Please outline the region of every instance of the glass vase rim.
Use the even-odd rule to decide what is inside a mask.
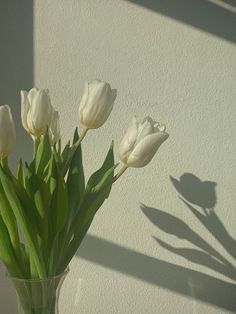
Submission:
[[[12,280],[22,282],[26,282],[24,281],[31,282],[40,282],[54,280],[64,276],[67,275],[70,269],[68,266],[63,272],[54,276],[50,276],[42,278],[21,278],[13,276],[12,276],[7,272],[6,271],[5,275]]]

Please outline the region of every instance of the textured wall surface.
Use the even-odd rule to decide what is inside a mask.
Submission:
[[[49,88],[53,105],[60,111],[61,117],[62,136],[65,141],[69,138],[78,122],[78,106],[85,82],[97,78],[107,81],[118,90],[118,96],[112,114],[106,124],[99,130],[90,132],[83,143],[84,163],[87,177],[101,164],[112,139],[114,139],[116,152],[118,144],[131,117],[135,115],[141,119],[148,114],[166,124],[171,137],[161,148],[155,158],[145,169],[129,169],[114,187],[110,196],[98,214],[89,232],[71,265],[71,270],[62,290],[61,303],[61,313],[72,314],[115,314],[195,313],[225,313],[236,312],[236,261],[236,233],[235,229],[236,217],[236,171],[235,160],[236,148],[235,139],[236,117],[236,49],[233,36],[226,29],[236,24],[232,6],[221,7],[207,1],[195,1],[194,11],[183,1],[179,1],[179,8],[171,11],[169,1],[156,1],[159,6],[149,1],[95,0],[45,0],[34,2],[34,84],[40,88]],[[3,300],[6,308],[10,302]],[[177,181],[184,173],[181,182]]]

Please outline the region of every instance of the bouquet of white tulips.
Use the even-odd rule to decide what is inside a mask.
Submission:
[[[33,139],[35,148],[35,154],[31,163],[23,163],[20,159],[17,175],[13,174],[8,165],[7,157],[11,152],[16,140],[16,132],[10,109],[7,105],[0,106],[0,258],[10,275],[19,278],[47,278],[62,273],[67,267],[86,234],[97,211],[109,195],[113,184],[128,167],[142,167],[148,164],[160,146],[168,137],[164,127],[147,116],[140,124],[134,117],[120,144],[119,152],[122,165],[114,163],[113,143],[109,149],[102,166],[85,182],[82,158],[81,142],[89,130],[101,127],[110,115],[116,98],[116,90],[111,88],[109,84],[101,81],[96,80],[87,84],[79,106],[79,119],[84,128],[79,136],[76,127],[72,144],[68,142],[62,150],[61,143],[58,112],[51,106],[49,91],[32,88],[29,92],[21,91],[21,117],[23,126]],[[119,165],[120,169],[115,173],[115,169]]]

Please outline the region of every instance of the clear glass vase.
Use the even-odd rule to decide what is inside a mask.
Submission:
[[[66,271],[61,274],[56,276],[43,279],[21,279],[12,277],[8,275],[14,286],[17,295],[18,311],[19,314],[59,314],[58,302],[59,300],[60,290],[64,280],[69,270],[68,268]]]

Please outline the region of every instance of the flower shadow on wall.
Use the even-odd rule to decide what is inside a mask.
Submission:
[[[202,182],[199,178],[191,174],[187,173],[182,176],[179,181],[172,177],[170,177],[171,180],[176,189],[185,199],[181,199],[189,209],[195,216],[204,226],[218,241],[227,251],[235,260],[236,258],[236,240],[231,237],[227,231],[225,227],[217,215],[214,209],[217,201],[215,188],[216,184],[215,182],[206,181]],[[194,204],[200,207],[202,211],[202,213],[195,208],[190,203]]]
[[[187,241],[192,244],[196,248],[175,247],[155,237],[156,241],[164,248],[175,254],[183,257],[193,263],[204,266],[235,281],[236,281],[236,269],[233,264],[229,261],[210,244],[206,241],[191,228],[182,220],[164,211],[158,209],[142,206],[142,210],[149,220],[160,229],[165,232]],[[217,183],[208,181],[202,181],[191,173],[186,173],[181,176],[179,181],[171,176],[170,179],[176,189],[179,193],[182,201],[193,214],[224,248],[233,258],[236,258],[236,241],[229,234],[214,210],[217,200],[215,188]],[[201,276],[193,278],[189,272],[189,286],[192,292],[192,296],[196,298],[202,293],[207,293],[207,289],[202,289],[206,282],[202,281]],[[213,300],[215,295],[215,299],[226,293],[222,285],[222,292],[221,288],[214,291],[213,286],[212,294]],[[229,298],[227,302],[233,306],[234,311],[234,299]],[[233,290],[236,294],[236,285]]]
[[[212,246],[193,230],[182,220],[162,210],[141,205],[142,210],[151,222],[160,229],[181,239],[185,239],[196,247],[196,249],[176,248],[156,238],[159,244],[168,250],[180,255],[192,262],[209,268],[220,274],[224,275],[226,279],[220,279],[208,274],[172,263],[164,261],[156,257],[146,255],[142,253],[101,238],[91,234],[87,234],[80,248],[77,252],[77,257],[111,270],[161,288],[210,304],[219,308],[231,311],[236,313],[236,305],[235,301],[236,289],[236,285],[232,280],[236,281],[236,270],[233,265]],[[183,199],[183,201],[193,213],[225,248],[232,256],[235,256],[235,241],[229,234],[213,209],[217,201],[214,182],[202,182],[198,178],[191,174],[185,174],[180,181],[173,178],[171,180]],[[200,207],[202,213],[195,208],[196,205]],[[231,281],[227,281],[227,276]]]

